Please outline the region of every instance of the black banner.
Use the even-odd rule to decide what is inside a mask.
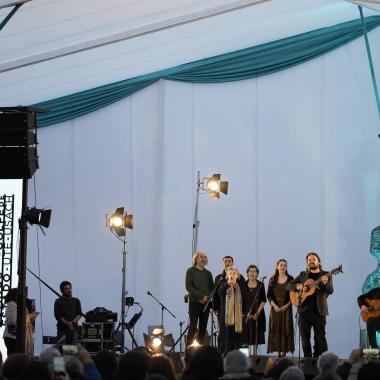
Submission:
[[[5,310],[4,297],[8,292],[12,285],[12,272],[13,250],[13,238],[14,216],[14,195],[2,195],[0,198],[0,261],[1,265],[0,280],[0,326],[4,325],[4,308]]]

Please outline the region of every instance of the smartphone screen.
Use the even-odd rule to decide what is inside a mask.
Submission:
[[[64,355],[76,355],[78,353],[78,349],[77,345],[69,345],[63,344],[62,347],[62,351]]]
[[[60,374],[65,373],[65,363],[64,358],[60,356],[61,357],[54,357],[53,360],[53,370],[55,374]]]

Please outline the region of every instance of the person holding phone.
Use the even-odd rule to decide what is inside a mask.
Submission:
[[[57,321],[57,335],[59,340],[65,337],[63,343],[70,344],[76,344],[78,340],[78,328],[77,324],[82,315],[81,304],[79,299],[72,296],[72,284],[68,281],[63,281],[60,285],[60,289],[62,293],[62,297],[58,298],[55,302],[54,307],[54,314]]]

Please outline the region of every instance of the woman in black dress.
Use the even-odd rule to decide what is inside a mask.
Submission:
[[[256,279],[259,273],[259,268],[255,265],[248,265],[247,272],[248,279],[246,283],[247,288],[248,308],[249,313],[247,319],[244,324],[243,335],[243,344],[253,346],[253,354],[257,355],[257,346],[260,344],[265,344],[266,319],[265,316],[264,307],[267,300],[266,297],[264,283]]]
[[[275,273],[269,280],[268,291],[267,296],[269,304],[271,305],[269,319],[268,346],[267,353],[278,352],[278,356],[284,356],[288,352],[294,352],[294,333],[292,307],[290,300],[289,291],[287,288],[289,281],[293,280],[293,277],[288,274],[287,267],[287,262],[284,258],[277,261]]]

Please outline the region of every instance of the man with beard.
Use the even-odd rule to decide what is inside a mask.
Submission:
[[[198,333],[196,339],[199,344],[203,344],[207,326],[209,312],[211,304],[209,303],[205,311],[204,309],[209,300],[210,295],[213,289],[214,284],[211,272],[204,268],[208,262],[207,255],[202,252],[196,252],[192,257],[193,266],[187,270],[185,283],[189,301],[189,320],[190,318],[189,328],[186,345],[192,345],[198,327]]]
[[[81,304],[79,299],[72,297],[72,284],[68,281],[63,281],[60,285],[62,296],[55,301],[54,308],[54,314],[57,321],[57,335],[59,340],[65,335],[65,339],[63,343],[70,344],[76,344],[78,340],[78,334],[77,323],[82,315]]]
[[[328,313],[327,297],[333,293],[333,285],[332,278],[327,276],[327,272],[322,270],[320,259],[317,253],[311,252],[306,255],[307,270],[301,272],[294,280],[289,282],[288,289],[292,291],[306,291],[309,289],[303,285],[309,279],[315,281],[321,279],[319,286],[314,293],[306,297],[299,309],[299,327],[301,336],[303,352],[305,357],[318,357],[324,352],[328,350],[325,328],[326,326],[326,317]],[[313,328],[314,334],[314,353],[312,354],[310,339],[311,337],[311,328]]]

